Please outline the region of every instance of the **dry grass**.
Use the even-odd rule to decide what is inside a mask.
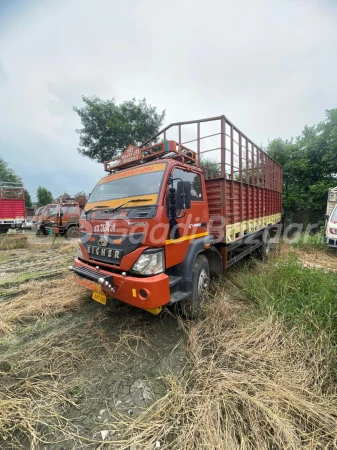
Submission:
[[[1,234],[0,237],[0,250],[8,250],[26,248],[27,246],[27,240],[28,236],[24,234]]]
[[[187,325],[190,364],[180,378],[167,377],[168,393],[133,423],[124,418],[118,418],[127,424],[126,436],[134,436],[130,441],[140,449],[153,449],[158,440],[161,444],[161,449],[205,449],[248,450],[263,449],[296,450],[300,449],[313,450],[335,448],[337,432],[336,417],[337,405],[335,396],[323,393],[320,386],[324,376],[324,341],[314,348],[310,345],[300,345],[295,331],[287,334],[281,325],[269,320],[247,318],[245,308],[228,299],[226,286],[219,286],[213,306],[206,319],[197,325]],[[120,441],[120,448],[126,448],[127,442]]]
[[[118,361],[131,351],[136,352],[141,343],[148,344],[146,337],[129,330],[127,322],[114,343],[105,333],[103,326],[108,317],[100,310],[90,318],[77,316],[77,323],[70,322],[59,327],[55,325],[49,329],[47,333],[42,332],[38,337],[25,345],[12,348],[0,363],[0,447],[13,450],[29,448],[33,450],[44,449],[46,445],[51,444],[56,448],[83,448],[87,445],[94,449],[100,441],[85,433],[74,416],[81,417],[81,408],[86,407],[93,400],[84,398],[86,387],[94,381],[87,378],[87,369],[98,366],[104,373],[105,365],[116,367]],[[39,305],[44,312],[44,317],[51,319],[51,315],[81,307],[84,303],[77,299],[79,306],[73,304],[74,292],[67,291],[69,298],[60,301],[53,309],[50,304]],[[20,314],[16,311],[7,310],[6,317],[9,323],[30,318],[41,318],[38,301],[34,307]],[[58,288],[53,289],[53,299],[57,296]],[[63,278],[62,285],[66,282]]]
[[[0,334],[7,334],[13,331],[16,325],[25,321],[41,318],[46,318],[57,315],[68,310],[79,310],[83,304],[83,298],[88,297],[88,291],[83,288],[73,281],[73,277],[70,275],[57,279],[41,281],[31,281],[25,287],[25,292],[9,302],[1,305]]]
[[[60,254],[75,254],[78,248],[78,243],[76,239],[73,239],[73,240],[65,242],[63,244],[58,250]]]
[[[129,328],[130,318],[125,317],[118,338],[113,342],[102,325],[107,319],[107,315],[101,311],[89,320],[85,317],[75,326],[71,322],[61,329],[55,328],[22,347],[12,348],[0,366],[0,445],[7,449],[31,448],[37,450],[52,442],[54,447],[81,448],[127,449],[132,448],[139,450],[153,449],[159,440],[161,449],[182,450],[206,449],[211,450],[331,450],[337,446],[336,403],[335,392],[326,389],[326,349],[324,339],[317,337],[315,343],[300,340],[297,328],[288,331],[272,317],[261,319],[243,298],[240,290],[229,283],[220,282],[215,286],[214,299],[204,320],[198,323],[185,323],[179,319],[187,334],[188,364],[179,376],[165,373],[162,378],[168,388],[166,394],[136,419],[112,410],[110,423],[104,423],[104,429],[113,431],[104,442],[84,434],[68,410],[81,411],[84,401],[78,393],[89,382],[85,371],[88,365],[101,367],[108,374],[108,365],[114,368],[124,353],[129,357],[140,348],[142,343],[149,346],[145,336]],[[50,319],[60,314],[81,309],[89,294],[68,277],[26,284],[27,289],[10,302],[1,305],[0,333],[15,341],[14,332],[19,330],[18,325],[29,321],[34,324],[37,319]],[[73,244],[65,252],[73,252]]]

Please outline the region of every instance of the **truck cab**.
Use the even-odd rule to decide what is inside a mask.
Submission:
[[[47,206],[42,215],[42,219],[39,224],[39,234],[41,233],[45,234],[64,235],[68,238],[79,238],[79,221],[82,210],[77,202],[61,202],[60,203]]]
[[[175,154],[176,158],[158,159],[158,153],[177,149],[177,143],[167,142],[146,151],[153,154],[152,161],[143,163],[140,167],[123,167],[131,165],[126,156],[119,166],[122,170],[115,171],[100,181],[95,187],[81,216],[79,254],[75,261],[75,272],[80,276],[76,279],[88,287],[88,280],[81,276],[91,270],[93,282],[104,278],[102,291],[136,306],[155,312],[163,305],[187,296],[187,279],[184,287],[181,282],[178,291],[172,288],[183,280],[180,273],[184,268],[179,267],[188,256],[192,239],[203,249],[207,246],[209,231],[208,227],[209,219],[205,186],[202,170],[190,163],[195,162],[195,155],[188,151],[183,157],[183,152]],[[109,281],[113,276],[113,284]],[[125,153],[130,155],[130,149]],[[109,270],[109,274],[104,271]]]

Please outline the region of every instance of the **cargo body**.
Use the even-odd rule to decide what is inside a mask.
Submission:
[[[218,274],[242,258],[254,252],[261,256],[268,254],[270,247],[270,229],[281,221],[282,168],[223,116],[203,120],[172,124],[138,147],[130,145],[121,156],[105,163],[105,170],[110,174],[99,182],[93,191],[81,216],[79,252],[70,270],[74,272],[76,281],[93,291],[93,299],[105,304],[108,298],[114,298],[155,313],[159,312],[164,305],[180,304],[185,315],[192,317],[198,317],[207,298],[211,274]]]
[[[0,182],[0,233],[6,233],[10,229],[17,229],[22,228],[25,222],[26,217],[26,213],[24,193],[24,189],[21,183],[10,183]]]

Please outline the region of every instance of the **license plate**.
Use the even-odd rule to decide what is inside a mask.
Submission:
[[[94,291],[92,294],[92,299],[93,299],[98,302],[102,304],[106,305],[107,297],[105,293],[103,292],[98,292]]]

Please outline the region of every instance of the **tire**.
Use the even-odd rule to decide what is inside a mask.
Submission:
[[[69,227],[66,232],[65,235],[67,239],[78,238],[79,238],[80,234],[78,227],[74,226],[70,227]]]
[[[262,241],[262,246],[258,248],[257,252],[256,253],[257,258],[261,259],[262,260],[268,258],[269,255],[271,250],[271,241],[270,243],[271,238],[270,235],[269,230],[266,229],[263,233],[261,237]]]
[[[210,276],[209,266],[208,261],[205,255],[198,255],[195,261],[193,266],[192,279],[192,292],[190,296],[181,302],[181,306],[182,314],[186,317],[190,319],[197,319],[202,317],[204,313],[204,307],[208,300],[208,296]]]

